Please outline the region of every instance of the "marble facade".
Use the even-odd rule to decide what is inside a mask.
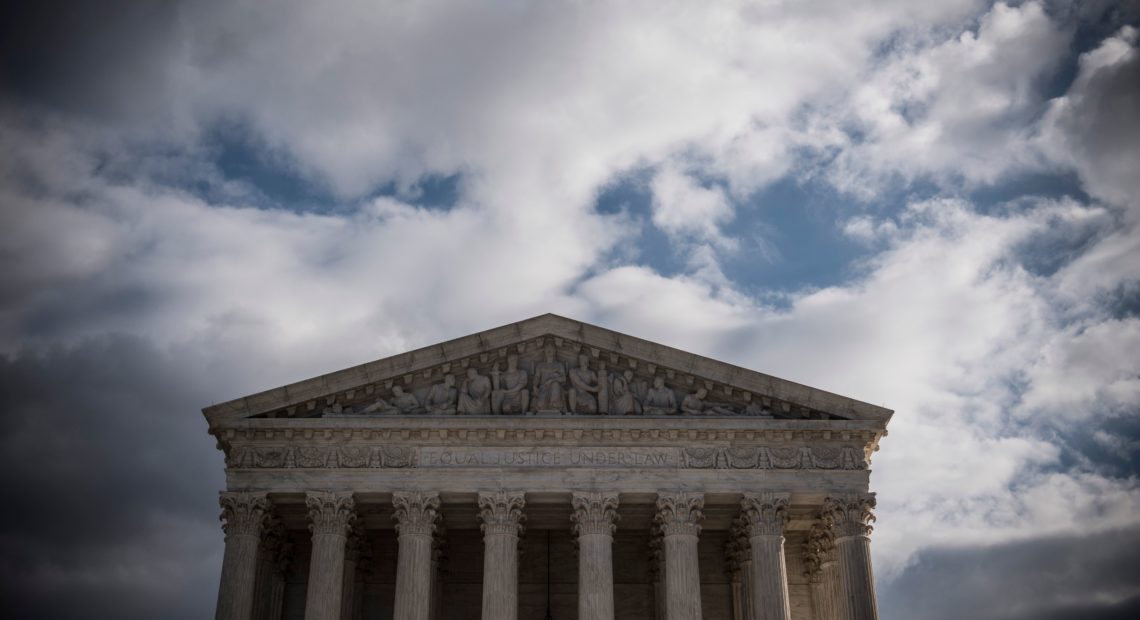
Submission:
[[[892,411],[558,316],[546,315],[206,408],[204,414],[226,460],[227,487],[220,498],[225,544],[217,619],[449,619],[542,620],[548,609],[556,619],[861,620],[877,618],[869,544],[875,499],[869,488],[870,463]]]

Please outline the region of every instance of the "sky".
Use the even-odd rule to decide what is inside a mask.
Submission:
[[[1140,41],[1140,2],[850,0],[477,2],[462,1],[44,0],[0,3],[0,483],[9,500],[0,520],[0,614],[7,618],[203,618],[212,615],[223,549],[215,494],[224,487],[223,460],[199,410],[204,406],[551,311],[896,410],[871,469],[879,499],[872,545],[882,619],[1102,620],[1140,617]]]

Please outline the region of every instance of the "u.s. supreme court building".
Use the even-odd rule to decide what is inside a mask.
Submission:
[[[877,617],[869,544],[875,499],[869,491],[870,462],[893,412],[886,409],[559,316],[545,315],[205,408],[204,413],[226,459],[227,489],[220,495],[225,544],[216,618],[228,620],[467,620],[614,620],[869,620]]]

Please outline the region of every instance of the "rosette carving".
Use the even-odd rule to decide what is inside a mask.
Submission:
[[[586,492],[572,494],[571,504],[574,511],[570,518],[573,523],[572,530],[578,536],[597,534],[612,536],[617,528],[616,523],[620,517],[616,511],[619,505],[618,493],[606,492]]]
[[[788,520],[787,509],[790,497],[789,493],[775,493],[767,492],[756,494],[745,494],[740,503],[747,533],[749,537],[762,536],[782,536],[784,527]]]
[[[522,492],[500,490],[495,492],[481,492],[478,497],[479,517],[482,522],[481,531],[486,535],[506,535],[521,536],[523,530],[525,499]]]
[[[712,468],[716,466],[717,454],[718,450],[716,448],[702,447],[693,447],[689,448],[685,448],[684,451],[686,458],[686,465],[691,468]]]
[[[318,491],[306,493],[306,505],[308,513],[310,531],[315,535],[332,535],[347,536],[349,529],[356,518],[354,498],[352,492],[339,492]]]
[[[222,509],[219,519],[222,523],[223,530],[227,539],[231,536],[260,536],[269,518],[272,505],[265,492],[221,492],[219,498],[219,504]]]
[[[655,521],[665,536],[686,534],[691,535],[698,535],[701,529],[700,523],[703,519],[704,497],[702,493],[677,492],[660,492],[656,504],[657,511]]]
[[[836,538],[842,538],[856,536],[869,536],[874,528],[870,524],[876,520],[873,511],[876,505],[875,495],[871,493],[863,494],[846,494],[829,496],[824,501],[821,513],[821,519],[825,525],[833,531]]]
[[[382,464],[384,467],[401,468],[412,466],[413,457],[413,453],[412,449],[405,447],[396,446],[392,447],[383,447],[381,451],[382,453]]]
[[[437,520],[439,516],[440,501],[438,493],[432,492],[398,492],[393,494],[393,504],[395,508],[393,519],[397,521],[396,530],[399,535],[410,534],[426,535],[430,536],[435,532]]]

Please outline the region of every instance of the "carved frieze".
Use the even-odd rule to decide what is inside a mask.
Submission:
[[[305,446],[274,446],[240,445],[231,449],[227,465],[232,469],[419,468],[479,467],[627,467],[650,468],[729,469],[865,470],[868,466],[859,457],[861,452],[852,446],[797,446],[720,447],[712,446],[677,447],[605,446],[594,447],[530,446],[516,448],[428,446],[417,447],[393,445]]]
[[[560,338],[540,338],[482,353],[327,396],[323,402],[312,401],[273,412],[269,417],[337,417],[420,415],[586,415],[627,416],[633,415],[730,416],[789,419],[838,419],[838,416],[788,403],[610,351],[604,351]],[[462,371],[454,373],[453,363]]]

